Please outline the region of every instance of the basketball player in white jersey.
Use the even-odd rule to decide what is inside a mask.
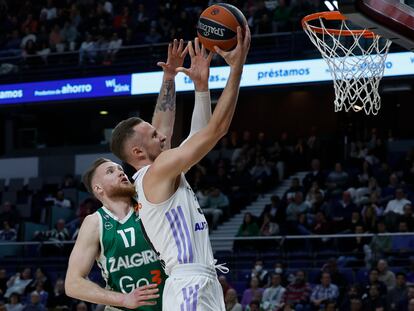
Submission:
[[[112,152],[117,156],[138,170],[134,177],[140,207],[139,212],[143,227],[154,249],[159,255],[169,277],[166,282],[163,297],[163,311],[225,311],[222,289],[217,279],[214,259],[208,235],[207,223],[194,194],[183,174],[204,157],[228,131],[235,110],[243,68],[250,45],[250,31],[246,25],[244,39],[240,26],[237,31],[237,47],[228,53],[216,48],[216,52],[230,65],[230,72],[227,83],[210,120],[206,127],[197,132],[178,148],[163,151],[164,137],[151,125],[138,118],[130,118],[119,123],[113,133],[111,145]],[[189,54],[192,59],[204,51],[197,43],[193,47],[189,41]],[[179,68],[178,70],[188,74],[192,69]]]
[[[138,287],[127,294],[113,284],[107,283],[107,290],[86,279],[96,259],[101,264],[104,274],[111,273],[110,269],[106,269],[102,262],[105,257],[102,241],[105,238],[100,230],[102,226],[99,213],[97,212],[86,217],[82,225],[74,248],[70,257],[65,285],[67,294],[72,297],[94,303],[107,305],[106,310],[132,309],[145,310],[160,310],[160,305],[156,306],[154,301],[159,293],[154,284]],[[129,183],[121,167],[109,160],[100,159],[90,168],[87,180],[88,190],[100,200],[105,207],[106,213],[123,225],[125,218],[128,221],[132,206],[131,197],[135,196],[135,187]],[[182,65],[187,52],[181,41],[174,40],[174,43],[169,45],[168,52],[168,58],[166,63],[158,63],[164,70],[163,84],[156,105],[152,122],[156,126],[165,132],[164,148],[169,148],[175,117],[175,86],[174,79],[177,73],[175,69]],[[208,85],[210,56],[207,60],[198,57],[193,67],[190,77],[194,82],[196,86],[195,104],[191,124],[191,133],[195,132],[206,125],[211,115],[211,105]],[[106,279],[114,280],[127,277],[131,278],[131,269],[136,276],[141,272],[136,269],[143,268],[128,264],[126,269],[117,271],[118,275]],[[147,265],[154,269],[151,257]],[[136,236],[137,246],[143,237]],[[128,285],[129,290],[133,286]]]

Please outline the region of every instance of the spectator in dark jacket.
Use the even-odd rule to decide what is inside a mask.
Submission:
[[[368,296],[369,290],[371,286],[376,286],[379,291],[380,296],[385,296],[387,293],[387,288],[383,282],[379,281],[379,273],[378,269],[374,268],[372,269],[371,269],[369,274],[367,286],[366,284],[365,288],[365,292],[363,297],[364,297]]]
[[[14,205],[10,204],[12,203],[7,201],[3,204],[2,212],[0,214],[0,225],[3,225],[3,221],[7,221],[9,225],[13,228],[17,225],[20,220],[20,216]]]
[[[38,293],[35,291],[33,291],[30,295],[30,303],[26,305],[23,311],[45,311],[47,310],[44,305],[40,303],[41,298],[40,297],[39,293]]]
[[[15,241],[17,236],[17,234],[16,230],[9,225],[8,221],[3,221],[3,230],[0,230],[0,244],[2,240],[3,241]]]
[[[354,212],[358,212],[356,205],[352,202],[352,198],[350,192],[346,191],[342,193],[342,200],[333,204],[332,208],[331,213],[337,233],[338,232],[348,229],[349,222],[351,221],[353,211]]]
[[[51,293],[51,297],[50,295],[48,302],[49,301],[48,307],[54,309],[52,308],[57,308],[61,309],[65,308],[69,309],[72,305],[72,299],[67,296],[65,292],[64,281],[63,279],[59,278],[56,282],[53,293]]]
[[[405,273],[396,273],[396,286],[388,292],[387,297],[387,310],[390,311],[394,311],[398,310],[398,303],[406,297],[407,297],[408,289],[406,285],[406,277]]]
[[[271,202],[270,204],[266,204],[259,218],[259,223],[261,224],[263,223],[263,219],[265,214],[270,214],[271,220],[273,222],[280,224],[284,222],[286,215],[286,209],[284,208],[282,203],[280,199],[277,195],[273,195],[271,198]]]
[[[305,177],[302,182],[304,187],[305,191],[309,190],[312,184],[312,183],[317,182],[320,186],[325,184],[325,177],[321,170],[320,169],[320,163],[319,159],[313,159],[311,163],[311,170]]]
[[[400,218],[400,222],[402,221],[406,222],[408,230],[409,231],[413,231],[414,229],[414,217],[412,204],[407,204],[403,207],[403,211],[404,213]]]
[[[414,304],[410,303],[414,300],[414,286],[409,286],[408,288],[407,295],[398,303],[397,310],[402,311],[414,311],[414,308],[409,310],[409,306],[413,305],[412,307],[414,307],[414,305]]]
[[[355,299],[359,299],[360,301],[359,300],[361,311],[362,309],[362,303],[360,299],[360,290],[358,286],[357,285],[353,285],[349,287],[348,291],[345,295],[340,305],[339,311],[349,311],[349,310],[353,311],[352,307],[351,309],[352,301]]]
[[[363,303],[363,310],[366,311],[386,311],[386,303],[384,298],[380,296],[379,290],[378,290],[377,286],[374,285],[370,287],[368,295],[364,300]]]
[[[0,300],[1,300],[7,289],[7,280],[8,282],[7,271],[4,269],[0,269]]]

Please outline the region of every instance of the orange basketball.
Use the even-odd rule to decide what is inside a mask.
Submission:
[[[219,3],[211,6],[204,10],[200,16],[197,26],[197,32],[199,39],[206,49],[214,52],[214,47],[215,45],[226,51],[233,49],[237,43],[237,27],[241,26],[243,31],[247,22],[243,14],[239,9],[232,5],[223,3]]]

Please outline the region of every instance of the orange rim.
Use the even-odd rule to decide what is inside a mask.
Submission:
[[[340,36],[348,36],[361,35],[367,38],[373,38],[377,35],[371,31],[367,30],[344,30],[325,28],[314,26],[309,24],[310,20],[311,21],[317,20],[321,18],[328,20],[335,20],[342,21],[347,20],[346,16],[345,16],[338,11],[329,11],[325,12],[319,12],[315,13],[305,16],[302,20],[302,26],[304,29],[306,28],[316,33],[323,34],[330,34]]]

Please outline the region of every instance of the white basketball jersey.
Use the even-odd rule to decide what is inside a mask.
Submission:
[[[214,265],[214,259],[210,242],[207,222],[198,203],[196,196],[186,180],[184,174],[181,174],[179,187],[173,195],[166,201],[158,204],[154,204],[147,201],[143,190],[142,181],[150,165],[142,168],[133,176],[140,206],[139,213],[142,223],[144,233],[149,239],[152,246],[159,256],[162,262],[165,266],[165,271],[168,276],[173,267],[180,264],[195,263],[210,265]]]

